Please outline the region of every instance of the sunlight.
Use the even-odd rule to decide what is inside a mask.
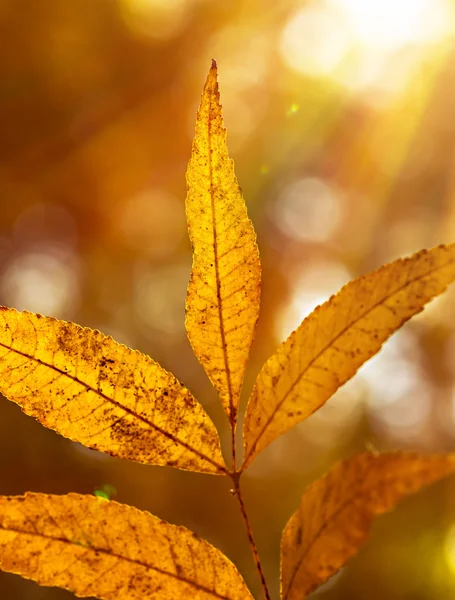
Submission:
[[[304,177],[293,181],[284,187],[272,209],[272,217],[277,226],[285,236],[291,239],[303,241],[323,242],[329,240],[341,222],[342,216],[342,198],[340,193],[326,181],[313,177]]]
[[[77,305],[79,293],[79,281],[77,260],[65,246],[51,246],[41,245],[28,252],[20,253],[12,259],[2,278],[1,283],[3,298],[6,304],[17,307],[21,310],[28,310],[45,314],[51,314],[60,317],[70,314]]]
[[[291,68],[312,76],[329,75],[335,70],[348,52],[350,43],[349,34],[345,28],[339,27],[339,21],[334,11],[330,11],[323,7],[309,5],[299,10],[293,15],[283,30],[280,47],[280,51],[284,61]]]
[[[298,273],[291,270],[286,271],[293,289],[292,295],[289,302],[276,318],[275,334],[278,342],[286,339],[291,332],[298,327],[303,320],[319,305],[324,303],[331,295],[335,293],[352,278],[352,274],[343,263],[332,260],[320,259],[307,264],[302,272]]]
[[[424,43],[439,39],[452,29],[451,22],[452,10],[447,0],[381,0],[381,2],[367,2],[363,0],[331,0],[331,3],[341,8],[360,43],[365,46],[393,50],[409,43]]]
[[[356,91],[371,88],[390,88],[390,80],[398,94],[422,67],[423,56],[427,58],[438,54],[442,47],[455,37],[455,9],[450,0],[383,0],[379,2],[369,2],[365,0],[327,0],[322,3],[308,2],[291,15],[282,32],[279,49],[283,61],[289,68],[311,77],[327,77],[347,88]],[[392,73],[398,71],[398,77]]]

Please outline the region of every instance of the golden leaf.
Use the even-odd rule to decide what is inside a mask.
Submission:
[[[236,421],[238,402],[246,365],[255,330],[259,309],[261,268],[254,230],[251,222],[248,218],[244,201],[234,173],[234,165],[228,154],[218,89],[216,64],[214,60],[204,88],[197,119],[191,159],[188,166],[186,210],[190,237],[193,249],[193,263],[186,304],[186,327],[189,339],[196,355],[202,364],[219,395],[232,424]]]
[[[98,331],[55,319],[2,307],[0,311],[0,391],[9,399],[20,405],[25,413],[34,417],[44,425],[57,431],[62,435],[87,446],[119,457],[150,464],[174,466],[181,469],[220,474],[225,470],[216,429],[202,407],[185,387],[151,358],[117,343]]]
[[[94,497],[75,494],[62,496],[28,493],[18,497],[0,497],[0,567],[4,570],[21,575],[42,585],[57,586],[71,591],[78,597],[94,596],[106,600],[173,600],[190,597],[194,600],[253,600],[235,566],[217,549],[184,527],[172,525],[148,513],[129,506]]]
[[[455,472],[455,455],[420,456],[413,453],[360,454],[335,465],[327,475],[310,485],[304,494],[298,509],[289,520],[284,530],[281,543],[281,600],[301,600],[326,581],[354,555],[365,541],[375,516],[391,510],[401,499],[446,476]]]
[[[248,465],[258,453],[277,437],[308,417],[325,403],[341,385],[350,379],[361,365],[378,351],[391,334],[413,315],[420,312],[428,301],[445,290],[455,278],[455,244],[421,251],[405,259],[399,259],[349,283],[322,305],[316,308],[288,338],[265,364],[258,376],[247,407],[244,428],[245,455],[244,466]]]

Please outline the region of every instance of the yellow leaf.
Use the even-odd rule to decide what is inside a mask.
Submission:
[[[253,600],[235,566],[217,549],[184,527],[172,525],[148,513],[126,505],[93,497],[74,494],[63,496],[28,493],[18,497],[0,497],[0,567],[4,570],[21,575],[42,585],[59,587],[71,591],[78,597],[94,596],[106,600],[176,600],[187,597],[196,600],[226,599],[231,600]]]
[[[265,364],[259,374],[247,407],[244,428],[245,455],[244,466],[248,465],[258,453],[280,435],[308,417],[325,403],[341,385],[350,379],[361,365],[378,351],[391,334],[413,315],[420,312],[428,301],[445,290],[455,278],[455,244],[421,251],[405,259],[399,259],[349,283],[322,305],[316,308],[288,338]]]
[[[326,581],[354,555],[365,542],[375,516],[391,510],[401,499],[442,478],[455,472],[455,455],[420,456],[412,453],[361,454],[337,464],[329,473],[309,486],[302,499],[298,509],[289,520],[284,530],[281,543],[281,600],[301,600]]]
[[[9,399],[20,405],[25,413],[34,417],[44,425],[77,442],[112,455],[145,463],[172,466],[187,470],[221,474],[224,468],[217,431],[202,407],[185,387],[151,358],[117,343],[100,332],[51,318],[1,307],[0,312],[0,391]]]
[[[186,327],[189,339],[196,355],[202,364],[219,395],[232,424],[236,421],[238,402],[246,365],[255,330],[259,309],[261,268],[254,229],[247,215],[245,204],[234,173],[234,165],[228,154],[218,89],[216,64],[214,60],[204,88],[197,119],[191,159],[188,166],[186,210],[190,237],[193,249],[193,262],[186,304]]]

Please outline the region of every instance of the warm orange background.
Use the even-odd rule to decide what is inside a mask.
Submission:
[[[245,402],[261,364],[309,311],[351,278],[399,256],[455,238],[455,8],[449,0],[329,0],[312,2],[285,0],[0,0],[0,303],[72,320],[101,330],[149,354],[183,381],[206,407],[227,442],[226,420],[204,373],[193,356],[184,331],[184,301],[191,260],[184,216],[185,178],[196,109],[211,57],[217,58],[230,149],[258,236],[263,266],[262,316],[245,384]],[[431,451],[455,449],[455,296],[454,289],[399,332],[382,353],[316,415],[270,446],[251,468],[244,481],[249,509],[272,592],[277,598],[279,535],[307,483],[339,458],[368,449],[410,448]],[[129,463],[85,449],[43,428],[4,399],[0,403],[1,494],[21,494],[27,490],[58,493],[74,491],[90,494],[109,483],[117,489],[116,499],[150,511],[170,521],[190,527],[225,551],[237,564],[259,599],[257,579],[234,497],[229,494],[228,480]],[[455,594],[455,480],[451,479],[404,502],[394,514],[381,518],[363,552],[314,596],[323,599],[447,600]],[[0,598],[11,600],[54,600],[73,597],[67,592],[39,587],[12,575],[0,574]]]

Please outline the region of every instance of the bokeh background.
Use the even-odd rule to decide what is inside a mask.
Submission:
[[[258,236],[263,266],[262,314],[244,387],[244,403],[262,363],[311,310],[352,278],[397,257],[455,238],[455,5],[447,0],[58,0],[0,0],[0,303],[72,320],[111,334],[114,338],[151,355],[189,387],[214,419],[224,440],[228,438],[225,418],[203,371],[193,355],[184,331],[184,302],[191,261],[184,214],[185,174],[200,94],[212,57],[217,59],[230,150]],[[450,291],[402,329],[323,409],[274,443],[254,463],[244,478],[246,499],[273,597],[279,597],[279,535],[307,484],[337,460],[359,451],[411,448],[429,452],[455,449],[455,290]],[[0,494],[20,494],[26,491],[102,493],[196,530],[235,560],[257,597],[262,597],[235,500],[229,493],[228,480],[121,461],[86,449],[43,428],[3,398],[0,402]],[[367,545],[351,563],[313,596],[320,599],[445,600],[455,595],[455,482],[453,478],[403,502],[396,512],[379,520]],[[12,575],[0,574],[0,597],[10,600],[70,600],[69,592],[37,586]]]

